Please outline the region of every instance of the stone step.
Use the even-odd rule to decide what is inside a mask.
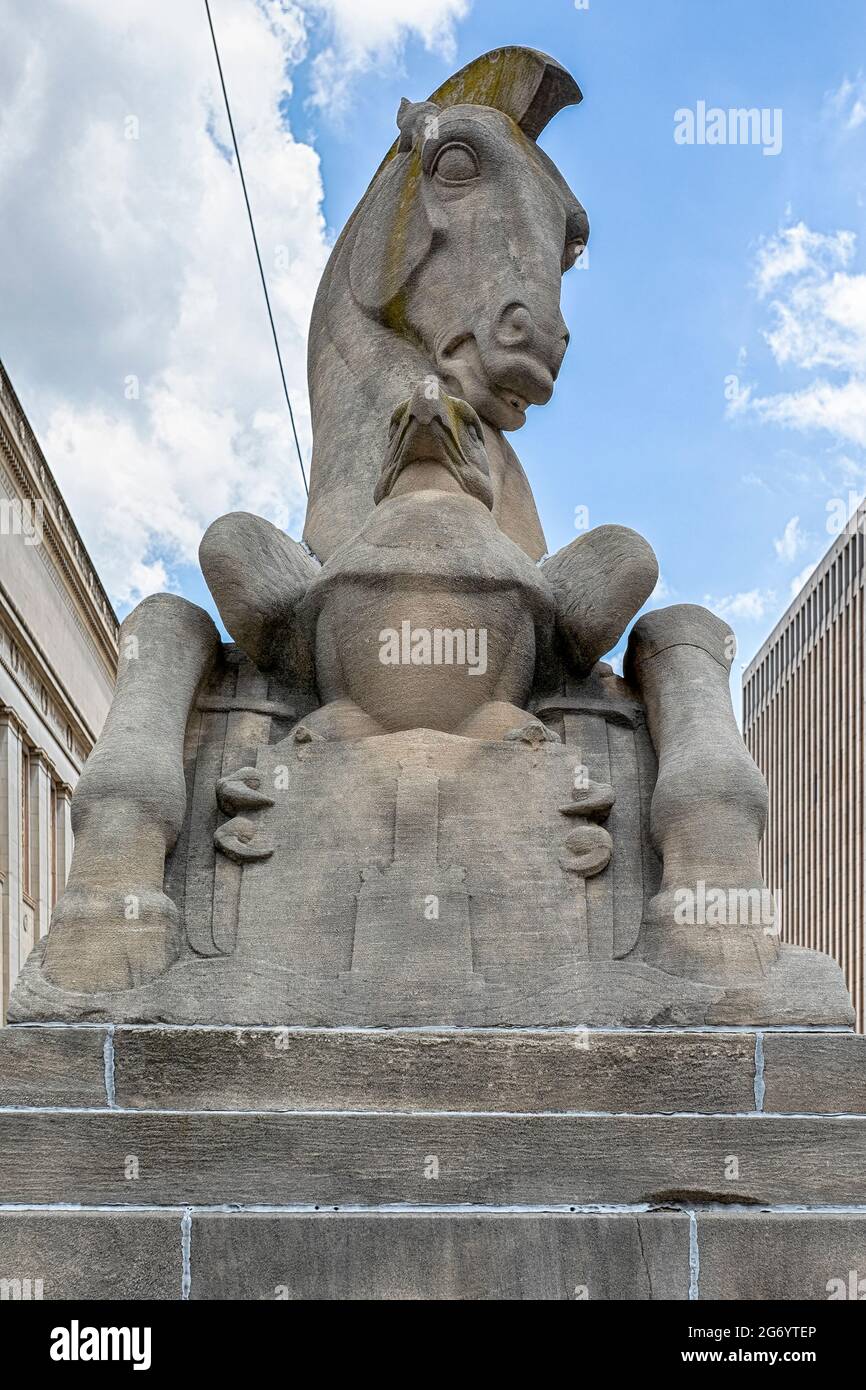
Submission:
[[[866,1113],[866,1036],[849,1034],[793,1033],[766,1032],[762,1039],[765,1084],[764,1109],[786,1113]]]
[[[303,1298],[308,1299],[625,1299],[816,1299],[866,1297],[866,1212],[750,1213],[727,1210],[706,1212],[536,1213],[347,1213],[343,1214],[193,1213],[191,1227],[192,1298],[213,1299]]]
[[[0,1027],[0,1106],[98,1106],[106,1103],[105,1066],[105,1045],[108,1030],[100,1028],[87,1028],[39,1026],[11,1027]]]
[[[183,1211],[4,1210],[0,1206],[0,1301],[28,1301],[68,1299],[173,1300],[183,1296]]]
[[[243,1029],[155,1027],[16,1026],[0,1029],[0,1106],[116,1106],[127,1109],[293,1111],[320,1110],[569,1112],[738,1114],[760,1109],[778,1113],[866,1113],[866,1038],[847,1033],[744,1031],[478,1030]]]
[[[209,1299],[848,1298],[866,1296],[866,1039],[845,1033],[750,1030],[517,1030],[211,1029],[101,1026],[20,1026],[0,1031],[0,1297]]]
[[[689,1218],[681,1213],[379,1213],[362,1212],[341,1214],[251,1214],[193,1213],[191,1235],[192,1298],[196,1299],[413,1300],[450,1300],[687,1299],[689,1291]]]
[[[866,1208],[841,1212],[746,1211],[739,1208],[608,1212],[418,1210],[353,1212],[57,1209],[0,1210],[0,1301],[45,1299],[342,1300],[350,1299],[595,1300],[862,1300],[866,1295]]]
[[[232,1113],[7,1110],[0,1113],[0,1203],[51,1203],[175,1205],[263,1204],[376,1205],[387,1203],[521,1205],[714,1202],[749,1204],[866,1204],[866,1117],[694,1116],[630,1116],[439,1113],[404,1115],[354,1112]]]
[[[120,1031],[114,1042],[116,1104],[130,1108],[305,1110],[462,1111],[550,1111],[657,1112],[692,1109],[734,1113],[754,1109],[754,1035],[722,1034],[520,1031],[313,1031],[288,1030],[184,1031],[182,1038],[167,1030]]]

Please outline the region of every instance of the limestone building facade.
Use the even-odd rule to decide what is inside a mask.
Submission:
[[[863,966],[866,942],[866,869],[864,865],[864,802],[866,782],[864,663],[866,659],[864,612],[866,502],[857,509],[746,670],[743,679],[743,727],[746,744],[769,782],[769,824],[762,848],[765,881],[781,896],[783,938],[791,943],[821,950],[833,956],[844,970],[861,1032],[866,1024],[866,983]]]
[[[71,855],[70,800],[73,788],[107,714],[116,672],[118,629],[116,616],[3,366],[0,361],[0,1015],[4,1016],[10,988],[31,948],[48,930],[52,906],[64,883]]]

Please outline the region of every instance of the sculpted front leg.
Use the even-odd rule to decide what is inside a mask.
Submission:
[[[747,750],[734,719],[728,676],[735,648],[733,633],[721,619],[697,605],[677,605],[642,616],[632,629],[626,659],[626,677],[638,688],[645,704],[649,731],[658,756],[658,776],[651,804],[651,835],[664,864],[660,891],[649,905],[645,956],[664,969],[708,980],[734,965],[745,971],[762,970],[777,954],[772,912],[758,857],[766,819],[768,795],[765,780]]]
[[[145,599],[121,624],[118,682],[105,726],[76,787],[71,808],[75,845],[67,886],[54,909],[42,970],[51,983],[70,990],[89,992],[120,990],[143,984],[165,972],[180,950],[177,907],[163,892],[165,858],[175,842],[185,815],[186,795],[183,767],[183,742],[188,716],[200,682],[215,660],[220,638],[210,617],[198,607],[175,595],[161,594]]]

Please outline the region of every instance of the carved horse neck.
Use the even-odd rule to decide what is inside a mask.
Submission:
[[[308,360],[313,436],[311,487],[304,537],[312,550],[323,562],[335,549],[353,537],[373,507],[373,491],[384,459],[391,412],[423,379],[438,380],[433,360],[426,347],[365,312],[353,299],[341,264],[345,258],[337,247],[321,284],[311,329]],[[484,423],[484,430],[494,495],[493,516],[505,533],[535,561],[546,552],[545,540],[528,481],[517,456],[501,431]]]

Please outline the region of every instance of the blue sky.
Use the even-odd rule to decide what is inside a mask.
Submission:
[[[553,401],[510,438],[529,473],[551,551],[573,539],[575,507],[588,507],[590,523],[623,522],[647,535],[659,557],[664,586],[653,602],[707,602],[733,623],[745,664],[790,601],[793,585],[828,547],[827,504],[866,490],[866,279],[863,259],[866,151],[865,16],[859,2],[817,6],[806,1],[593,0],[579,10],[571,0],[434,0],[428,32],[398,0],[369,0],[383,36],[367,40],[341,0],[282,7],[284,76],[256,86],[256,43],[273,66],[274,8],[244,1],[235,14],[222,2],[213,7],[263,243],[277,243],[281,218],[291,220],[289,283],[271,272],[293,395],[303,417],[303,322],[324,256],[395,134],[394,116],[401,96],[420,99],[472,56],[503,43],[522,43],[548,51],[571,70],[585,92],[582,106],[561,112],[541,138],[591,217],[589,265],[565,277],[562,306],[573,336]],[[282,504],[292,466],[240,203],[240,189],[211,170],[201,177],[202,205],[230,228],[233,282],[229,292],[203,232],[193,270],[178,253],[177,290],[159,283],[166,257],[152,229],[182,216],[166,147],[154,149],[149,195],[131,215],[124,248],[96,235],[89,250],[115,267],[100,296],[116,349],[113,361],[92,360],[94,382],[75,352],[48,359],[44,345],[63,325],[41,322],[15,297],[0,348],[98,564],[105,563],[120,612],[156,582],[204,600],[192,559],[193,532],[208,519],[207,506],[171,500],[162,529],[140,516],[149,499],[129,500],[151,458],[157,487],[164,449],[219,455],[219,429],[238,426],[236,456],[223,462],[232,483],[209,488],[205,464],[192,468],[189,483],[228,504],[261,511],[300,534],[299,497]],[[782,150],[766,156],[757,145],[684,145],[674,142],[675,111],[706,106],[780,109]],[[196,323],[211,355],[214,330],[193,288],[208,276],[222,335],[242,318],[255,348],[245,364],[208,369],[214,400],[204,398],[191,347],[182,368],[170,353]],[[98,478],[87,480],[87,458],[145,450],[110,500],[111,511],[140,532],[124,551],[122,527],[109,555]],[[123,51],[146,104],[159,50],[105,21],[100,41]],[[113,378],[147,355],[141,389],[151,416],[126,416]],[[213,81],[196,15],[188,17],[190,69]],[[86,28],[65,40],[93,48],[100,7],[89,3]],[[23,227],[14,248],[19,280],[32,275]],[[291,161],[279,150],[278,122],[292,133]],[[136,578],[124,575],[124,556],[135,552]],[[167,517],[185,508],[183,527]]]

